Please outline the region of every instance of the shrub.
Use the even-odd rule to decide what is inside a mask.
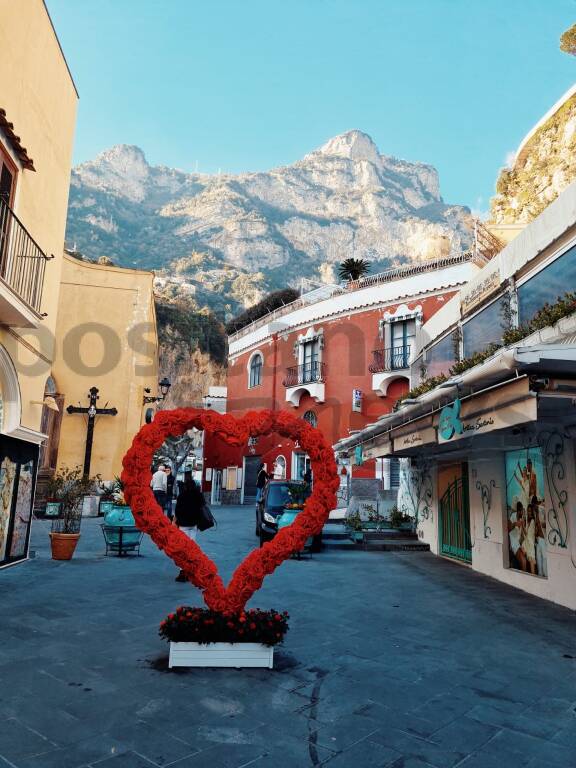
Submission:
[[[228,643],[250,642],[273,646],[282,642],[287,631],[289,616],[287,612],[280,613],[274,610],[265,611],[257,609],[252,609],[236,614],[224,614],[205,608],[181,606],[161,623],[159,631],[160,636],[170,642],[194,642],[205,644],[221,642]]]
[[[255,321],[275,310],[298,299],[300,295],[298,291],[292,288],[287,288],[272,293],[250,308],[235,318],[229,321],[225,327],[226,333],[230,335],[240,330]]]

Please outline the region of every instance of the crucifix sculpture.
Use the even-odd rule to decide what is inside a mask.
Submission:
[[[97,408],[97,402],[99,398],[97,387],[91,387],[89,391],[89,407],[74,406],[70,405],[66,409],[69,414],[87,414],[88,418],[83,473],[85,477],[89,477],[92,450],[95,419],[97,415],[108,415],[115,416],[118,412],[116,408]]]

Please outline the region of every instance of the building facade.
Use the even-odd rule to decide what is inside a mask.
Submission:
[[[227,393],[227,412],[240,415],[249,410],[264,408],[285,409],[318,427],[333,444],[390,410],[400,395],[408,389],[410,367],[413,363],[416,337],[424,323],[435,314],[479,268],[471,254],[394,270],[357,281],[345,289],[336,286],[313,292],[241,329],[229,338]],[[231,448],[207,435],[205,441],[203,487],[213,500],[236,503],[252,501],[256,493],[256,477],[261,461],[265,464],[269,474],[276,478],[301,479],[309,466],[308,458],[299,446],[278,435],[251,438],[242,449]],[[364,484],[373,488],[390,486],[394,481],[388,468],[369,460],[355,468],[351,480],[357,489]]]
[[[572,184],[423,326],[411,376],[419,394],[407,400],[394,412],[336,445],[336,451],[353,458],[360,453],[405,459],[397,504],[413,518],[420,539],[430,544],[432,551],[533,594],[576,609],[576,227],[576,183]]]
[[[40,479],[48,479],[59,466],[83,466],[87,439],[86,414],[69,411],[69,407],[81,408],[89,405],[90,388],[97,387],[97,408],[116,409],[114,413],[97,415],[94,427],[89,474],[98,475],[105,481],[110,481],[121,474],[123,456],[146,418],[151,419],[155,406],[144,402],[145,397],[155,396],[158,388],[158,346],[153,287],[154,273],[86,262],[65,253],[64,257],[56,332],[57,346],[49,383],[60,410],[51,414],[47,430],[49,439],[41,452]]]
[[[78,95],[43,0],[23,0],[17,3],[3,3],[0,30],[0,69],[2,73],[0,110],[0,566],[13,563],[26,557],[40,445],[43,441],[44,395],[52,366],[75,121]]]

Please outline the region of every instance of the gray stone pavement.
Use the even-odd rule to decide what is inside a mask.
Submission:
[[[167,646],[157,635],[158,622],[179,604],[199,604],[199,592],[189,585],[174,583],[175,567],[146,539],[140,558],[106,558],[98,520],[85,520],[75,560],[62,564],[49,559],[47,523],[35,522],[33,534],[34,561],[0,571],[0,768],[149,768],[154,765],[181,768],[275,768],[328,765],[332,768],[388,766],[395,768],[550,768],[576,766],[576,617],[570,612],[507,587],[428,553],[383,553],[331,547],[309,559],[288,561],[269,579],[251,605],[290,611],[292,625],[274,670],[167,670]],[[252,508],[216,509],[219,526],[199,539],[228,579],[235,564],[255,545]]]

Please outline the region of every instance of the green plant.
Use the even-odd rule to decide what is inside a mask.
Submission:
[[[492,341],[484,350],[476,352],[470,356],[465,358],[460,361],[455,363],[449,370],[450,376],[456,376],[486,360],[502,347],[503,345]]]
[[[341,280],[350,281],[358,280],[367,274],[370,268],[370,262],[363,259],[348,258],[341,263],[338,270],[338,275]]]
[[[83,497],[90,493],[95,487],[99,478],[90,478],[84,475],[81,467],[77,466],[72,469],[64,467],[54,476],[52,486],[55,500],[61,503],[60,517],[52,522],[52,531],[60,533],[78,533],[80,529],[82,511],[81,507]]]
[[[396,407],[402,403],[405,399],[414,399],[427,392],[430,391],[447,380],[447,376],[444,374],[439,374],[439,375],[427,378],[418,385],[407,392],[397,399],[396,403]]]
[[[358,510],[354,513],[347,515],[345,522],[346,523],[346,527],[354,531],[361,531],[363,526],[363,521]]]
[[[291,501],[290,503],[297,504],[303,506],[307,497],[310,495],[310,490],[308,485],[300,483],[293,483],[288,486],[288,491]]]
[[[225,327],[226,334],[230,335],[238,331],[264,316],[277,309],[293,302],[301,296],[298,291],[292,288],[287,288],[273,292],[259,302],[228,322]]]
[[[395,505],[391,511],[389,519],[390,525],[394,528],[399,528],[403,523],[412,522],[412,518],[408,515],[400,511]]]
[[[126,506],[127,504],[124,495],[124,484],[120,477],[116,476],[113,482],[112,487],[112,499],[115,506]]]

